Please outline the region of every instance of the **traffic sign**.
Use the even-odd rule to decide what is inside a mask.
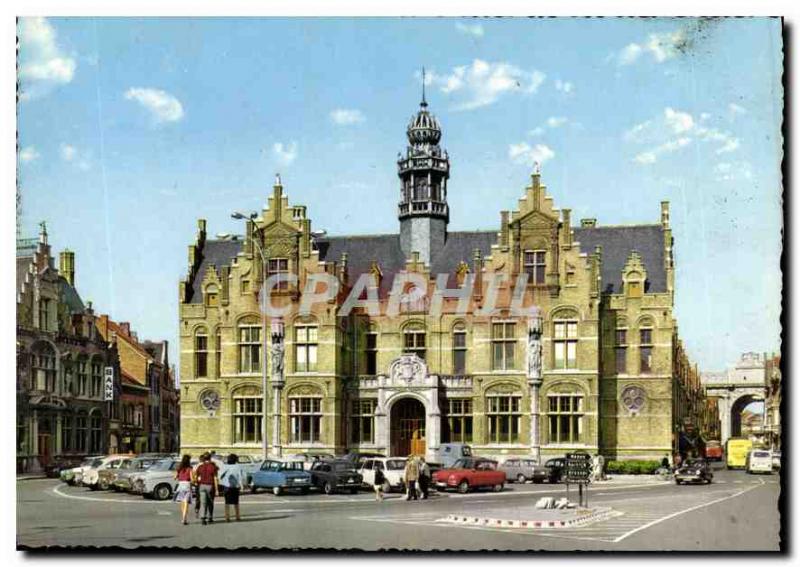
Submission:
[[[566,473],[565,482],[570,483],[579,484],[584,483],[588,483],[590,479],[592,466],[592,457],[587,453],[568,453],[566,456]]]

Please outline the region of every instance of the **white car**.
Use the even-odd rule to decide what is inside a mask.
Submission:
[[[780,470],[781,468],[781,453],[779,452],[773,452],[772,455],[772,465],[774,470]]]
[[[746,461],[746,469],[747,473],[763,473],[772,474],[772,456],[770,452],[771,451],[755,449],[748,453]]]
[[[299,454],[287,455],[281,460],[288,462],[301,462],[304,470],[310,470],[314,463],[320,460],[330,460],[335,458],[334,455],[326,453],[297,453]]]
[[[384,492],[389,492],[394,489],[404,491],[405,489],[404,475],[407,459],[398,457],[375,457],[364,459],[358,472],[362,475],[364,484],[370,487],[374,486],[375,470],[382,470],[385,479],[383,485]]]
[[[98,466],[104,457],[102,456],[95,456],[93,457],[88,457],[82,461],[80,465],[65,472],[63,476],[65,481],[67,484],[81,486],[84,473],[94,466]]]
[[[99,489],[99,471],[101,470],[117,468],[122,462],[131,458],[130,454],[117,454],[115,455],[110,455],[94,461],[90,467],[84,469],[81,481],[83,485],[95,490]]]

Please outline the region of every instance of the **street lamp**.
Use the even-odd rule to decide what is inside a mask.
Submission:
[[[267,395],[268,386],[267,381],[267,331],[266,308],[268,299],[262,288],[261,324],[262,346],[261,360],[262,381],[262,457],[266,460],[268,456],[267,425],[268,418],[267,411],[268,404]],[[267,278],[267,257],[257,238],[250,239],[255,245],[258,252],[261,258],[262,276],[262,287],[265,286]],[[253,221],[257,217],[257,213],[253,212],[248,215],[236,211],[230,215],[233,219]]]

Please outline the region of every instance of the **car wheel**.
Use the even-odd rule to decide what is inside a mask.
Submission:
[[[462,494],[466,494],[469,490],[469,485],[468,481],[465,479],[459,483],[457,488],[458,492]]]
[[[526,480],[527,480],[525,476],[523,474],[519,474],[516,479],[519,484],[525,484]]]
[[[351,488],[350,490],[350,494],[354,495],[357,494],[358,490],[357,488]]]
[[[90,490],[94,491],[98,490],[98,487],[96,483],[94,484],[89,485]]]
[[[330,495],[334,493],[334,489],[333,485],[329,482],[325,482],[323,488],[323,490],[326,495]]]
[[[281,487],[277,486],[273,487],[272,491],[275,496],[280,496],[282,492]]]
[[[99,489],[104,491],[109,489],[109,486],[108,481],[104,480],[100,480],[102,481],[99,481]]]
[[[154,497],[158,500],[167,500],[171,496],[172,490],[169,484],[160,484],[155,488],[153,493]]]
[[[257,494],[258,490],[258,486],[254,485],[251,485],[251,493],[253,494]]]
[[[497,484],[493,486],[493,491],[496,492],[500,492],[503,490],[504,486],[504,484],[500,483],[502,484]]]
[[[683,481],[678,479],[676,479],[676,485],[682,485],[683,483]]]
[[[309,487],[302,487],[300,491],[301,494],[305,495],[309,493]]]

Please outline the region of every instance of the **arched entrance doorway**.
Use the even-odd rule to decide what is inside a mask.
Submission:
[[[747,437],[751,431],[752,425],[760,426],[763,409],[755,407],[749,407],[753,402],[757,402],[762,398],[752,395],[745,395],[738,398],[731,406],[731,438]],[[746,423],[743,429],[743,418]]]
[[[407,456],[411,454],[425,454],[426,449],[425,432],[426,414],[424,405],[419,401],[413,398],[404,398],[399,400],[392,406],[390,418],[390,444],[392,456]]]

